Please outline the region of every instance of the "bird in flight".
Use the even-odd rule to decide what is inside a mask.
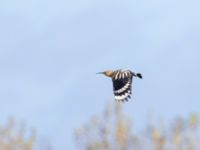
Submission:
[[[132,79],[133,77],[137,77],[141,79],[142,79],[142,74],[140,73],[135,73],[130,70],[124,70],[121,69],[117,70],[109,70],[102,72],[96,73],[99,74],[104,74],[106,76],[111,78],[113,83],[113,89],[115,100],[124,102],[125,101],[129,101],[127,100],[131,98],[132,90]]]

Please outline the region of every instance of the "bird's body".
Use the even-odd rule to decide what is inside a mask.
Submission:
[[[120,70],[111,71],[111,70],[103,72],[100,72],[103,74],[111,78],[112,78],[113,85],[113,89],[115,97],[115,100],[120,101],[128,101],[129,98],[131,98],[132,90],[132,78],[135,77],[142,78],[142,75],[139,73],[136,74],[130,70],[126,70],[118,69]]]

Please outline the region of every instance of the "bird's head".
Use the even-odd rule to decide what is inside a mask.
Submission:
[[[103,74],[108,77],[112,77],[113,75],[113,71],[111,70],[107,70],[107,71],[96,73],[99,74]]]

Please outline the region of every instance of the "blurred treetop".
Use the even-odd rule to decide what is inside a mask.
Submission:
[[[35,131],[33,130],[32,130],[29,136],[25,131],[25,125],[18,125],[16,121],[14,119],[10,118],[5,126],[0,125],[0,150],[31,150],[35,149],[36,139]]]
[[[75,130],[75,142],[77,149],[84,150],[199,150],[200,137],[198,132],[199,128],[198,116],[195,114],[190,115],[190,117],[186,119],[179,118],[175,119],[165,127],[159,123],[156,123],[156,125],[152,125],[148,123],[143,131],[138,133],[134,133],[133,130],[132,120],[123,114],[122,105],[119,103],[115,103],[114,105],[110,105],[106,107],[103,113],[103,117],[94,117],[90,119],[88,123],[79,128]]]

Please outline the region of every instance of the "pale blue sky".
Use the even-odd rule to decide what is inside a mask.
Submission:
[[[166,0],[162,1],[156,0],[142,0],[138,1],[128,0],[104,0],[94,1],[90,0],[82,1],[55,0],[47,1],[34,0],[30,1],[24,0],[2,0],[0,4],[0,67],[1,71],[0,76],[0,106],[1,122],[10,116],[14,116],[18,120],[25,120],[28,125],[37,129],[40,138],[48,138],[51,142],[55,150],[74,149],[73,136],[74,129],[81,126],[91,118],[95,113],[100,115],[105,105],[113,98],[111,81],[107,78],[94,73],[109,69],[128,68],[136,72],[140,72],[144,75],[144,80],[134,80],[133,97],[131,101],[124,104],[124,110],[127,115],[135,119],[135,127],[145,123],[146,118],[146,114],[149,110],[154,112],[155,116],[162,116],[168,119],[173,118],[178,115],[182,116],[186,116],[192,112],[196,112],[200,113],[200,94],[199,90],[200,84],[200,16],[200,1],[196,0],[186,1],[188,0]]]

